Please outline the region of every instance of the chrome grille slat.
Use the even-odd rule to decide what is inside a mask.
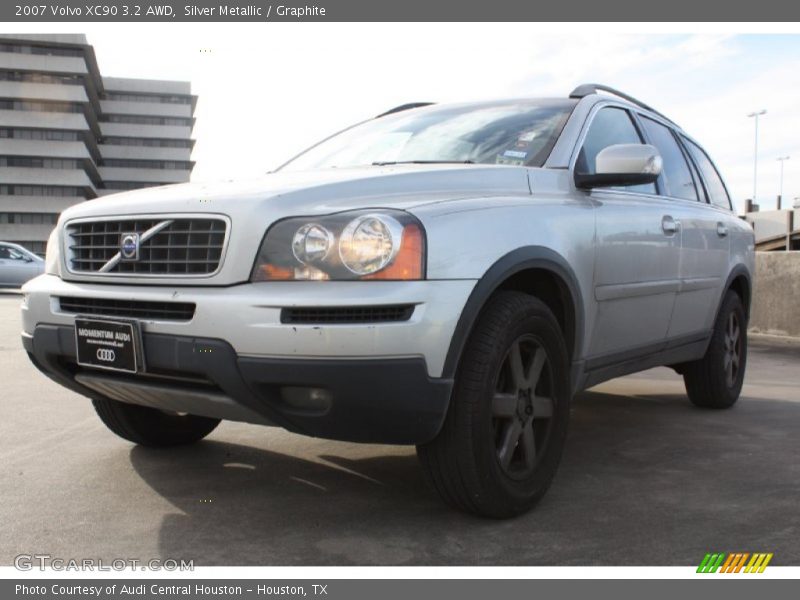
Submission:
[[[66,230],[69,237],[67,247],[70,253],[68,259],[71,272],[105,275],[175,276],[182,277],[205,276],[216,272],[220,265],[227,235],[227,222],[220,217],[187,217],[114,219],[68,223]],[[119,260],[121,236],[129,233],[139,233],[141,241],[138,260]]]

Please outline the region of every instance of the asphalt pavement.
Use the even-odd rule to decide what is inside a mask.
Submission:
[[[95,415],[89,401],[52,383],[30,364],[20,344],[19,296],[0,293],[0,565],[10,565],[18,554],[49,554],[59,558],[190,559],[199,565],[697,565],[707,551],[773,552],[773,565],[800,565],[800,344],[752,340],[743,397],[731,411],[710,411],[694,408],[685,397],[682,380],[669,369],[656,369],[600,385],[575,398],[570,433],[562,464],[549,493],[533,512],[512,521],[491,521],[463,515],[446,508],[424,482],[413,448],[340,443],[308,438],[277,429],[227,422],[196,446],[170,450],[152,450],[134,446],[108,432]]]

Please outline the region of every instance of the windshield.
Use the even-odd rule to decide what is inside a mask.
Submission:
[[[522,100],[499,103],[425,107],[391,114],[362,123],[323,141],[283,166],[281,170],[303,170],[403,163],[470,163],[542,166],[576,102],[569,100]]]

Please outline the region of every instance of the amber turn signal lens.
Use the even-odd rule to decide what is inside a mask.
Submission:
[[[293,280],[295,278],[294,270],[288,268],[280,267],[267,263],[265,263],[258,266],[254,273],[252,280],[257,281]]]
[[[424,244],[424,236],[419,226],[412,223],[404,226],[402,240],[399,251],[390,265],[380,271],[370,275],[362,276],[361,279],[370,280],[418,280],[423,278]]]

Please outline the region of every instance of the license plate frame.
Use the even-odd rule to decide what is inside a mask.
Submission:
[[[82,367],[132,374],[143,372],[145,368],[140,324],[136,320],[97,317],[93,316],[76,316],[74,327],[77,364]]]

